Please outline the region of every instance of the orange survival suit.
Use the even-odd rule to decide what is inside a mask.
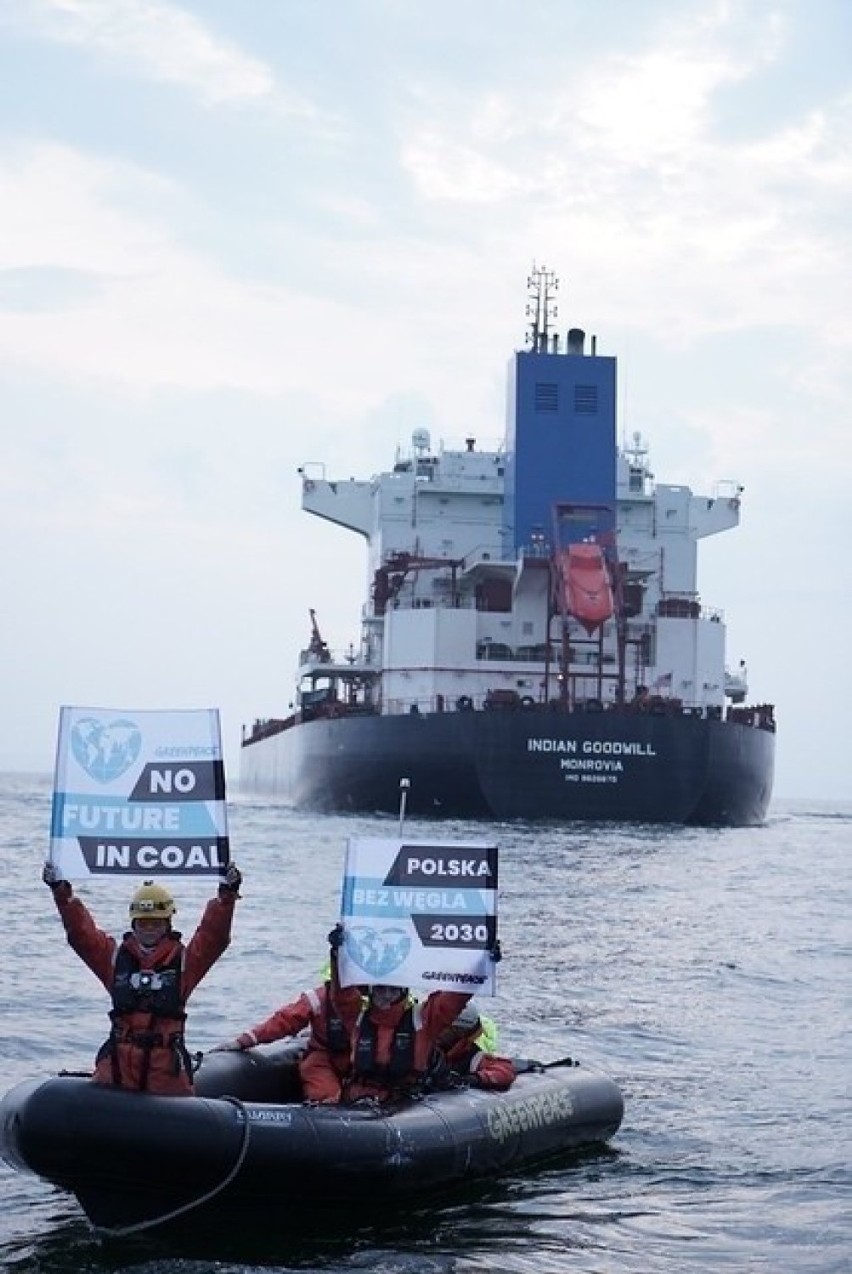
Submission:
[[[120,941],[101,930],[67,881],[62,881],[51,891],[71,947],[107,989],[113,1000],[111,1035],[98,1052],[93,1082],[132,1090],[171,1095],[192,1095],[193,1087],[190,1061],[184,1042],[185,1004],[191,993],[229,944],[237,888],[221,885],[217,896],[209,901],[193,937],[184,945],[179,932],[170,929],[153,948],[142,947],[131,930]]]
[[[391,1005],[380,1008],[369,1002],[365,1005],[358,987],[342,988],[338,993],[337,1008],[351,1038],[350,1073],[344,1092],[345,1100],[351,1102],[370,1096],[382,1102],[415,1090],[423,1084],[435,1063],[437,1041],[442,1032],[452,1023],[470,998],[470,994],[445,991],[432,992],[423,1003],[412,1003],[406,995]]]
[[[326,981],[323,985],[303,993],[294,1001],[280,1008],[264,1021],[238,1036],[233,1043],[242,1050],[292,1036],[307,1028],[309,1032],[306,1050],[298,1063],[304,1100],[331,1103],[340,1102],[343,1082],[349,1070],[350,1058],[349,1034],[336,1009],[332,981]]]

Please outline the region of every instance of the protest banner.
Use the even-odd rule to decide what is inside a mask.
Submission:
[[[395,839],[359,838],[348,841],[341,904],[344,940],[340,955],[340,974],[342,985],[382,984],[450,990],[468,990],[484,997],[495,994],[495,966],[489,952],[497,937],[498,856],[496,844],[417,842]]]
[[[60,712],[51,824],[50,857],[66,879],[105,875],[221,876],[229,861],[225,783],[218,709],[134,711],[65,706]]]

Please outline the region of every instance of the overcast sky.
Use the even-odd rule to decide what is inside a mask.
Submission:
[[[286,712],[312,606],[333,649],[356,641],[366,573],[363,542],[300,512],[299,465],[325,461],[328,477],[366,477],[385,468],[419,425],[451,445],[471,433],[485,445],[502,439],[506,362],[525,339],[526,279],[534,260],[560,275],[559,330],[579,325],[619,361],[620,431],[647,434],[655,476],[711,496],[722,479],[745,486],[741,527],[702,543],[700,600],[725,612],[730,667],[747,660],[753,702],[774,702],[779,723],[776,796],[850,797],[852,429],[852,4],[841,0],[330,0],[15,0],[0,7],[0,441],[2,769],[52,769],[59,705],[221,708],[230,783],[236,784],[241,724]]]

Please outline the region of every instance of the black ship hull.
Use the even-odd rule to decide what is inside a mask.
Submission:
[[[241,790],[280,796],[300,808],[324,811],[398,811],[401,779],[410,780],[406,811],[416,816],[570,821],[577,820],[743,826],[764,821],[773,787],[775,730],[758,718],[735,721],[685,711],[661,714],[608,711],[570,713],[521,709],[385,716],[363,715],[281,723],[243,741],[241,764]]]

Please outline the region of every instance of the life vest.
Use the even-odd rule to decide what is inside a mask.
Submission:
[[[312,1031],[317,1043],[326,1048],[331,1054],[348,1056],[350,1048],[349,1033],[334,1007],[330,981],[325,981],[325,989],[324,1006],[317,992],[312,990],[306,993],[314,1015]],[[322,1031],[318,1030],[320,1014],[322,1014]]]
[[[443,1054],[448,1070],[460,1076],[470,1075],[472,1062],[474,1058],[481,1055],[473,1040],[466,1038],[462,1038]]]
[[[353,1076],[358,1079],[386,1081],[400,1080],[414,1070],[416,1034],[414,1022],[414,1006],[409,1006],[395,1027],[389,1062],[381,1065],[377,1062],[376,1053],[378,1029],[370,1019],[368,1010],[362,1011],[356,1027],[357,1039],[353,1055]]]
[[[183,948],[178,945],[172,958],[166,964],[153,968],[143,969],[140,959],[124,941],[117,949],[111,993],[113,1009],[110,1015],[113,1019],[136,1012],[147,1013],[159,1018],[183,1020],[186,1016],[181,984]]]
[[[427,1074],[421,1079],[421,1085],[424,1091],[439,1091],[458,1087],[468,1081],[484,1055],[478,1048],[479,1036],[474,1037],[475,1041],[468,1036],[460,1039],[447,1050],[436,1044],[431,1052]]]
[[[183,1023],[186,1018],[185,1001],[182,992],[182,972],[184,949],[180,942],[180,934],[172,932],[170,936],[175,942],[174,954],[166,962],[154,968],[143,968],[139,956],[127,943],[128,934],[116,951],[111,992],[112,1008],[109,1015],[113,1024],[110,1035],[96,1055],[98,1064],[106,1057],[110,1057],[113,1084],[118,1087],[123,1086],[118,1045],[129,1045],[145,1051],[139,1086],[141,1091],[146,1091],[152,1050],[164,1048],[170,1052],[175,1075],[184,1069],[191,1082],[193,1067],[181,1030],[167,1034],[157,1030],[158,1020]],[[148,1025],[141,1029],[125,1025],[124,1019],[148,1014]]]
[[[489,1053],[493,1053],[497,1042],[497,1029],[493,1019],[480,1014],[478,1024],[466,1034],[460,1035],[448,1046],[439,1043],[434,1050],[428,1077],[429,1087],[436,1089],[456,1087],[461,1083],[470,1080]]]
[[[433,1046],[430,1052],[429,1060],[426,1073],[419,1077],[418,1086],[422,1092],[439,1091],[459,1086],[460,1077],[457,1069],[451,1068],[442,1050],[437,1046]]]

